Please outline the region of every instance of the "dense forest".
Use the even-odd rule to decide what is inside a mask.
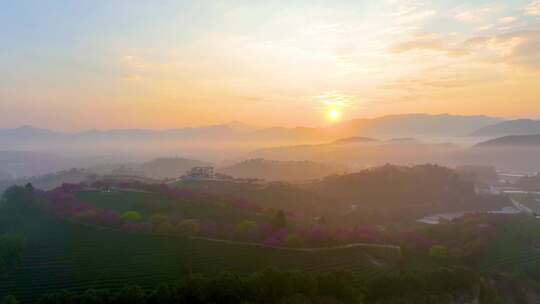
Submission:
[[[496,209],[509,204],[503,197],[483,197],[476,194],[473,181],[462,178],[454,171],[448,168],[435,165],[420,165],[408,167],[386,165],[381,167],[377,167],[352,174],[331,176],[325,178],[320,181],[307,185],[307,189],[334,202],[334,206],[352,210],[339,218],[348,222],[369,221],[376,223],[386,223],[417,219],[427,214],[447,212]]]
[[[312,274],[306,273],[281,271],[271,268],[248,276],[241,276],[231,273],[224,273],[211,277],[192,275],[171,284],[164,284],[148,291],[137,286],[129,286],[113,291],[109,290],[91,289],[77,293],[61,291],[43,296],[37,303],[46,304],[105,303],[109,304],[146,303],[224,303],[286,303],[290,304],[311,303],[359,303],[380,304],[411,303],[419,304],[428,303],[452,303],[478,300],[480,304],[496,304],[499,299],[496,290],[482,282],[479,276],[473,272],[462,268],[441,268],[430,271],[404,272],[383,276],[369,282],[356,282],[348,272],[336,272]],[[1,303],[16,303],[15,297],[7,296]]]

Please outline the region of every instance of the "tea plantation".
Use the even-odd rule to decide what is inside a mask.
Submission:
[[[231,271],[239,273],[249,273],[271,266],[281,269],[311,271],[345,270],[352,271],[359,280],[368,279],[393,269],[393,265],[398,256],[398,251],[382,248],[347,248],[314,252],[272,249],[240,244],[231,244],[202,240],[160,236],[130,234],[109,230],[101,230],[43,216],[35,216],[10,228],[8,232],[23,234],[27,240],[27,247],[24,252],[21,267],[0,275],[0,297],[11,293],[24,303],[37,299],[40,295],[62,289],[77,291],[93,288],[120,288],[127,284],[137,284],[146,288],[154,287],[162,282],[171,282],[189,273],[212,274],[223,271]]]

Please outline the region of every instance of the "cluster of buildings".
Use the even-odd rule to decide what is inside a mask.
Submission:
[[[210,166],[205,166],[201,167],[194,167],[189,170],[186,174],[181,177],[182,180],[187,181],[211,180],[215,179],[214,167]]]

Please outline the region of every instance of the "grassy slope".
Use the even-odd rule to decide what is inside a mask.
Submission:
[[[540,238],[540,220],[530,217],[524,217],[518,221],[506,226],[504,230],[498,235],[497,240],[486,252],[486,254],[481,260],[480,269],[485,270],[501,269],[514,270],[521,270],[527,267],[535,266],[540,263],[540,250],[534,249],[531,243],[531,239]]]
[[[109,192],[91,191],[85,191],[77,193],[77,197],[84,202],[89,203],[99,208],[110,209],[121,212],[132,210],[137,204],[146,202],[159,203],[163,203],[169,201],[166,197],[153,193],[122,191]]]
[[[130,283],[148,287],[154,286],[161,282],[170,282],[189,272],[197,272],[209,274],[227,270],[242,273],[249,273],[271,265],[283,269],[295,269],[307,271],[323,271],[335,269],[343,269],[351,271],[360,279],[369,278],[377,274],[388,270],[388,266],[378,267],[369,260],[374,258],[381,261],[396,254],[385,249],[350,248],[329,252],[321,252],[313,253],[276,250],[240,245],[217,243],[201,240],[185,240],[180,238],[137,235],[133,235],[91,228],[43,217],[38,217],[19,224],[10,231],[25,234],[28,240],[28,247],[23,255],[22,267],[8,274],[0,275],[0,297],[9,294],[13,294],[23,300],[32,300],[42,294],[61,289],[78,290],[92,288],[118,288]]]

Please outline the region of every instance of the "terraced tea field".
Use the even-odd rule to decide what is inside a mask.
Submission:
[[[23,257],[21,268],[0,276],[0,297],[11,293],[25,303],[36,299],[43,294],[62,289],[73,290],[82,290],[90,288],[120,288],[127,284],[138,284],[144,287],[152,287],[162,282],[170,282],[190,272],[208,274],[224,271],[232,271],[240,273],[249,273],[271,266],[287,270],[322,271],[342,269],[352,271],[359,280],[371,278],[379,274],[393,269],[392,262],[398,258],[397,251],[383,248],[347,248],[336,250],[316,252],[307,252],[272,249],[244,245],[220,243],[208,241],[144,235],[134,235],[106,230],[99,230],[45,217],[40,217],[21,224],[11,232],[19,232],[27,236],[28,246]]]
[[[537,267],[540,263],[540,249],[535,248],[533,240],[537,240],[536,248],[540,243],[540,220],[530,217],[525,217],[519,221],[507,226],[503,232],[499,235],[496,243],[488,249],[486,255],[478,267],[482,270],[487,271],[496,269],[519,270],[529,267]]]
[[[77,193],[77,198],[84,202],[89,203],[99,208],[109,209],[121,212],[135,209],[133,208],[141,203],[150,202],[158,204],[170,201],[164,196],[156,193],[152,193],[128,191],[115,191],[111,192],[93,191],[82,191]]]

